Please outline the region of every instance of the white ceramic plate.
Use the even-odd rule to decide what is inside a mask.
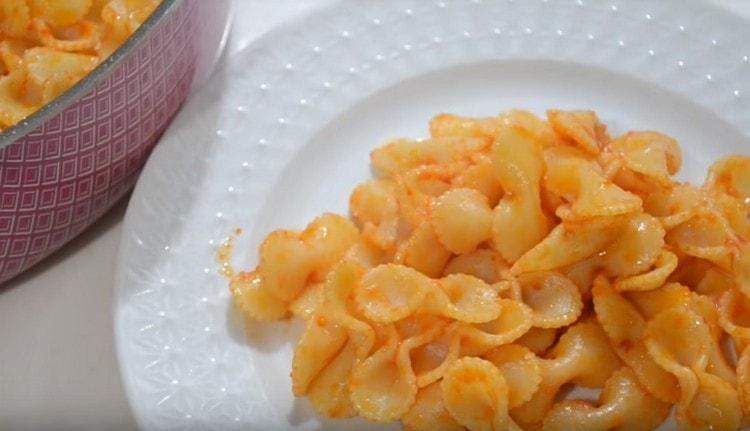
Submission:
[[[323,211],[346,212],[349,192],[356,183],[370,177],[368,152],[389,137],[425,135],[428,118],[441,111],[486,116],[515,106],[541,112],[548,107],[595,109],[615,134],[628,129],[656,129],[677,137],[683,146],[685,161],[682,178],[701,182],[709,162],[728,152],[750,152],[750,65],[750,29],[744,21],[704,4],[683,1],[563,0],[340,2],[278,29],[229,61],[229,65],[184,109],[150,159],[133,196],[126,218],[118,268],[115,330],[123,379],[135,414],[142,428],[345,429],[398,429],[397,424],[369,425],[357,420],[327,422],[316,417],[305,399],[292,398],[289,375],[292,346],[299,327],[287,322],[246,325],[231,306],[226,281],[217,272],[214,247],[236,227],[244,229],[233,258],[237,267],[255,266],[257,245],[270,230],[301,227]]]

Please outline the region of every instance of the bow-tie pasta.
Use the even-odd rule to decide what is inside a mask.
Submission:
[[[671,411],[680,430],[735,429],[750,419],[750,157],[731,156],[714,163],[703,186],[674,181],[683,159],[676,140],[654,131],[635,131],[612,137],[595,112],[548,110],[546,120],[526,111],[512,110],[494,117],[472,118],[441,113],[430,122],[430,136],[425,140],[396,139],[373,151],[370,158],[378,176],[355,187],[349,201],[351,218],[324,213],[302,230],[279,230],[269,233],[259,248],[259,265],[252,270],[227,274],[236,306],[251,320],[269,320],[295,316],[307,320],[291,364],[292,390],[295,396],[306,396],[319,415],[336,419],[357,416],[376,422],[401,421],[404,430],[650,430],[661,426]],[[17,45],[4,44],[0,50],[10,70],[24,61]],[[74,20],[78,2],[72,2],[61,20]],[[576,387],[599,393],[582,401]],[[20,31],[4,21],[5,32]]]
[[[544,431],[587,430],[594,431],[616,429],[639,431],[640,430],[651,430],[663,422],[669,413],[669,405],[655,398],[640,386],[632,371],[624,367],[611,375],[600,394],[597,407],[585,401],[575,400],[569,400],[560,402],[555,405],[545,418],[543,426]]]

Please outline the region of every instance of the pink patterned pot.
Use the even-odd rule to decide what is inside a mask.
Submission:
[[[196,75],[207,70],[207,64],[215,61],[225,39],[228,17],[228,0],[165,0],[135,34],[107,60],[81,82],[23,122],[0,134],[0,284],[30,267],[80,233],[130,190],[151,150],[186,98]]]

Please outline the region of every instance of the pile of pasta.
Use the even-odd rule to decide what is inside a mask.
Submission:
[[[270,233],[259,248],[260,263],[253,271],[237,273],[229,283],[236,304],[248,317],[258,320],[281,319],[293,315],[308,321],[294,353],[291,371],[293,394],[307,397],[320,415],[335,418],[359,416],[376,422],[400,420],[406,430],[650,430],[665,421],[672,408],[680,430],[736,430],[750,414],[750,220],[750,157],[731,156],[714,163],[703,186],[677,182],[672,177],[681,166],[681,151],[676,140],[654,131],[632,131],[612,139],[594,112],[548,110],[546,121],[529,112],[514,110],[492,118],[466,118],[445,114],[432,118],[428,140],[394,139],[370,153],[377,177],[356,187],[349,200],[352,219],[334,214],[321,215],[301,231],[281,230]],[[598,400],[569,399],[571,387],[599,389]]]
[[[161,0],[0,0],[0,130],[14,125],[65,91],[85,76],[129,37],[153,11]]]

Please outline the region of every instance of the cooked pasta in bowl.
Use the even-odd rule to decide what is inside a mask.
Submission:
[[[546,430],[657,429],[673,411],[679,429],[738,429],[750,413],[750,355],[747,321],[750,303],[749,257],[750,157],[735,155],[714,162],[702,186],[674,180],[683,162],[678,141],[657,131],[630,131],[613,138],[593,111],[548,110],[546,120],[526,111],[513,110],[495,117],[471,118],[442,113],[431,120],[429,139],[396,139],[370,153],[376,177],[357,186],[349,196],[350,217],[327,213],[316,218],[302,230],[274,230],[258,245],[259,265],[246,271],[235,271],[227,260],[231,237],[219,253],[236,307],[252,320],[265,321],[294,317],[307,321],[291,358],[291,392],[296,396],[306,396],[318,414],[331,418],[361,417],[376,422],[401,421],[404,430]],[[598,400],[564,396],[569,388],[599,389]]]
[[[214,62],[225,40],[228,18],[228,1],[168,0],[4,0],[0,2],[0,192],[3,202],[0,213],[0,249],[0,283],[37,262],[82,231],[131,188],[152,147],[182,104],[198,71],[203,71]]]
[[[90,72],[128,38],[150,16],[160,0],[4,0],[0,6],[0,78],[0,130],[12,126],[72,86]]]

